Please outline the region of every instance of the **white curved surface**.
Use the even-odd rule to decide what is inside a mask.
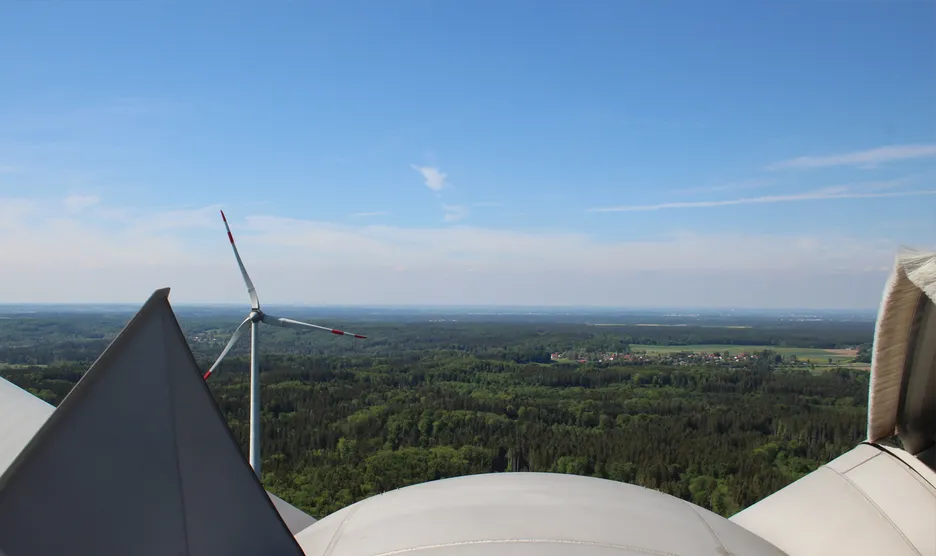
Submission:
[[[781,556],[785,554],[766,541],[722,517],[674,497],[634,485],[581,476],[538,473],[500,473],[451,478],[403,488],[356,503],[321,520],[295,536],[307,556],[369,556],[416,553],[422,556],[516,555],[520,554],[638,556],[658,555],[679,556]]]
[[[846,554],[850,556],[936,556],[936,474],[926,466],[910,463],[914,458],[908,454],[903,457],[871,445],[863,444],[783,489],[733,516],[732,521],[768,540],[792,556],[824,556],[832,554]]]
[[[875,330],[868,412],[868,440],[876,442],[898,433],[909,452],[915,455],[934,446],[936,442],[936,306],[936,254],[908,252],[899,256],[884,291]]]
[[[53,406],[0,377],[0,477],[47,420],[54,410]]]

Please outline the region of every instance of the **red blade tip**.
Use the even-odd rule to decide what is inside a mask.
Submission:
[[[354,333],[354,338],[362,339],[366,339],[366,336],[355,334]]]
[[[203,380],[207,380],[211,374],[210,370],[203,375]]]
[[[226,217],[223,211],[224,210],[220,210],[221,215],[223,220],[226,222]]]

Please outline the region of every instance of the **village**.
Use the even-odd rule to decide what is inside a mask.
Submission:
[[[638,364],[655,363],[678,366],[705,364],[723,365],[728,366],[749,363],[758,358],[758,353],[739,352],[733,354],[727,351],[707,353],[687,351],[681,352],[653,353],[640,351],[630,352],[583,352],[569,351],[551,353],[550,358],[553,362],[562,363],[601,363]],[[795,356],[788,361],[784,358],[784,363],[797,364]],[[805,361],[798,362],[805,365]]]

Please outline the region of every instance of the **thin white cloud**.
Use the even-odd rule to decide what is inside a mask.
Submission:
[[[473,205],[471,206],[480,208],[483,207],[499,207],[503,206],[503,203],[499,202],[476,202],[471,204]]]
[[[75,213],[80,212],[89,207],[96,205],[100,202],[100,198],[98,196],[90,195],[72,195],[65,198],[63,202],[67,211],[71,213]]]
[[[885,146],[866,150],[823,156],[804,156],[774,163],[767,166],[767,170],[819,168],[841,166],[872,167],[879,164],[896,161],[930,157],[936,157],[936,144],[910,144]]]
[[[747,179],[722,183],[709,186],[704,186],[683,188],[669,191],[670,193],[677,194],[697,193],[708,192],[718,192],[742,190],[755,189],[767,187],[776,183],[772,180],[764,179]]]
[[[843,199],[856,199],[917,196],[927,196],[936,195],[936,190],[870,192],[852,191],[845,187],[833,187],[824,189],[789,195],[775,195],[721,200],[699,201],[673,202],[645,205],[630,205],[589,208],[587,212],[631,212],[691,208],[703,208],[720,207],[736,205],[764,204]]]
[[[389,215],[389,211],[374,211],[372,212],[359,212],[350,214],[351,217],[358,218],[363,218]]]
[[[412,165],[410,166],[422,175],[425,181],[425,185],[430,189],[434,191],[440,191],[448,185],[447,181],[448,175],[441,171],[436,167]]]
[[[234,215],[227,211],[243,259],[266,303],[458,303],[651,305],[710,304],[726,306],[875,306],[886,277],[879,269],[891,267],[896,243],[837,236],[665,233],[640,241],[619,240],[563,231],[535,232],[448,225],[418,228],[370,224],[346,225],[273,216]],[[98,215],[111,209],[105,201],[77,214],[68,214],[62,201],[0,198],[0,258],[17,269],[0,293],[0,301],[142,301],[156,288],[170,286],[176,302],[237,302],[244,297],[243,287],[215,206],[157,211],[113,209],[126,217],[103,222]],[[724,253],[745,253],[743,257],[726,257]],[[834,272],[849,271],[848,281]]]
[[[632,241],[605,241],[586,234],[567,232],[527,232],[466,226],[425,228],[408,228],[382,225],[350,226],[269,216],[256,216],[246,220],[250,233],[246,240],[260,256],[277,258],[276,248],[308,254],[300,260],[360,263],[417,268],[438,267],[461,268],[465,265],[488,270],[519,270],[535,265],[545,268],[574,261],[573,266],[587,272],[653,270],[724,270],[826,267],[834,259],[849,268],[865,268],[877,254],[884,252],[884,265],[891,261],[890,243],[835,237],[773,235],[666,233],[652,240]],[[714,256],[725,252],[745,252],[745,257]]]
[[[443,205],[442,207],[445,212],[444,219],[447,222],[453,222],[461,220],[467,217],[470,211],[467,207],[459,205]]]
[[[921,178],[925,178],[925,174],[921,174],[919,175],[913,175],[895,179],[878,181],[876,182],[864,182],[859,185],[860,189],[865,192],[890,191],[905,186],[920,182]]]
[[[131,229],[136,233],[156,233],[170,231],[195,230],[214,230],[221,224],[222,220],[220,214],[222,207],[216,204],[203,207],[163,210],[152,214],[135,216],[131,224]],[[228,219],[236,218],[229,214]]]
[[[41,204],[34,199],[16,198],[6,198],[0,197],[0,233],[5,229],[11,230],[15,230],[27,227],[29,220],[38,214]]]

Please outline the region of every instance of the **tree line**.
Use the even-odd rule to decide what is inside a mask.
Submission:
[[[420,482],[474,473],[525,471],[571,473],[625,481],[670,493],[727,516],[761,499],[853,447],[865,434],[868,372],[840,369],[817,373],[776,368],[776,356],[768,351],[749,363],[733,367],[600,364],[579,366],[541,362],[528,354],[552,348],[537,332],[513,331],[516,344],[476,344],[432,340],[436,349],[401,349],[389,355],[276,352],[262,356],[264,482],[268,489],[318,518],[374,494]],[[236,357],[226,361],[209,383],[216,401],[246,455],[248,425],[247,359]],[[54,404],[60,402],[88,366],[77,361],[1,370],[4,376]],[[596,342],[621,341],[621,337],[590,336]],[[212,359],[201,352],[199,362],[206,367]]]

